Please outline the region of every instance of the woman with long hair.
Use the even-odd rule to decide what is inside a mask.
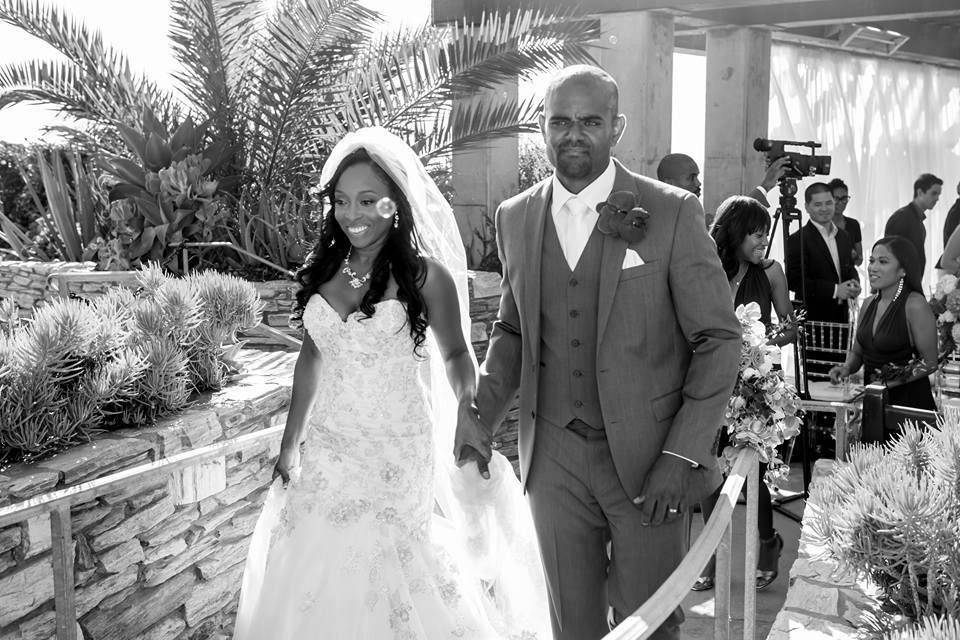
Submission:
[[[868,266],[868,279],[875,294],[867,300],[860,314],[854,343],[848,351],[844,364],[830,369],[831,381],[837,384],[864,366],[864,384],[881,382],[887,384],[889,402],[894,405],[930,410],[937,410],[928,376],[937,367],[938,351],[936,319],[922,291],[921,258],[911,241],[899,236],[888,236],[877,241],[873,246]],[[893,436],[892,432],[885,434],[885,439]]]
[[[793,320],[793,309],[790,302],[785,274],[779,262],[765,258],[771,219],[766,209],[754,199],[743,196],[731,196],[720,204],[711,231],[721,262],[729,280],[734,306],[741,306],[752,302],[759,304],[762,321],[768,328],[772,327],[772,311],[776,312],[778,319],[783,323]],[[782,539],[773,526],[773,513],[769,490],[763,480],[767,464],[761,463],[757,486],[759,501],[758,531],[760,543],[757,565],[756,590],[766,589],[778,576],[778,561],[783,545]],[[710,589],[714,586],[715,564],[713,558],[691,589],[698,591]],[[791,324],[771,339],[771,344],[782,346],[793,341],[797,331]],[[719,489],[700,503],[704,521],[708,520],[719,497]],[[718,447],[720,452],[728,443],[726,431],[722,431]]]
[[[488,451],[487,435],[473,409],[477,365],[470,343],[465,254],[451,209],[410,147],[382,128],[367,128],[347,135],[334,147],[321,174],[321,197],[325,209],[318,244],[297,276],[304,340],[294,371],[291,401],[274,477],[249,547],[234,638],[238,640],[289,640],[320,637],[364,640],[468,638],[546,637],[549,622],[545,587],[530,517],[509,461],[493,452],[484,480],[476,463],[457,470],[453,458],[453,434],[459,418],[463,438],[481,452]]]

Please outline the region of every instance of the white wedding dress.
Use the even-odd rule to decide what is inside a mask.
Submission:
[[[508,463],[498,454],[492,480],[473,482],[459,471],[452,482],[467,505],[466,513],[453,522],[436,514],[434,437],[430,402],[429,363],[415,357],[402,302],[382,300],[371,319],[355,311],[344,322],[320,295],[313,295],[304,310],[303,323],[321,354],[321,387],[307,426],[301,468],[285,489],[277,479],[271,487],[253,537],[245,571],[234,639],[239,640],[384,639],[437,640],[442,639],[549,638],[544,584],[529,586],[529,581],[542,580],[536,549],[512,547],[517,528],[526,528],[519,488]],[[497,540],[477,532],[492,522],[507,532]],[[499,576],[490,576],[490,560],[500,561]],[[506,491],[513,494],[508,508],[500,501]]]

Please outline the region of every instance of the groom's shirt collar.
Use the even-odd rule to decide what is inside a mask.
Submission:
[[[570,198],[575,197],[590,208],[592,212],[596,213],[596,206],[607,199],[612,191],[616,175],[616,167],[611,157],[607,168],[603,173],[578,193],[574,194],[567,190],[561,183],[554,172],[552,179],[552,194],[551,211],[553,215],[557,214]]]

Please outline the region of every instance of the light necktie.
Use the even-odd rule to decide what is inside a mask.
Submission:
[[[571,270],[574,270],[583,252],[595,225],[595,217],[588,206],[577,197],[570,197],[564,205],[567,215],[566,232],[562,244],[565,257]]]

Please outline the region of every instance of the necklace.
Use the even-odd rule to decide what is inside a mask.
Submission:
[[[369,272],[362,276],[361,276],[349,267],[349,260],[352,254],[352,246],[348,251],[348,253],[344,260],[344,266],[341,272],[349,278],[349,283],[352,288],[358,289],[364,286],[370,278],[371,273]]]
[[[747,268],[743,268],[742,265],[738,270],[739,279],[735,275],[735,279],[732,282],[733,285],[732,288],[734,290],[738,289],[739,286],[745,276],[747,272]],[[740,272],[742,268],[742,273]]]

